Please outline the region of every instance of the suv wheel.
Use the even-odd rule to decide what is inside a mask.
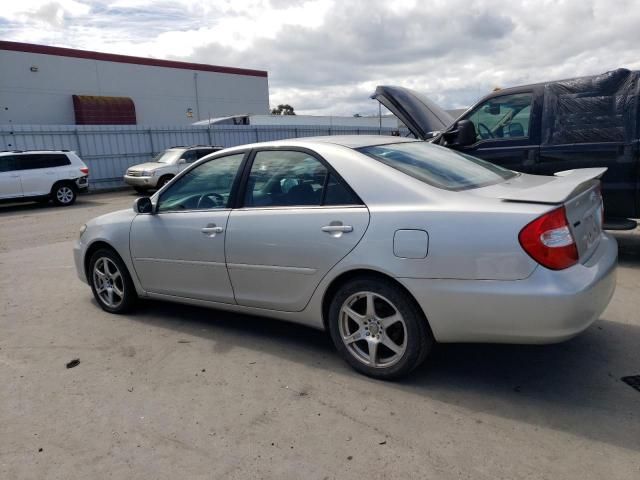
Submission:
[[[93,293],[96,300],[102,309],[110,313],[124,313],[132,307],[137,297],[136,291],[125,265],[114,251],[107,249],[100,249],[93,254],[90,261],[88,275]]]
[[[170,181],[173,177],[172,175],[165,175],[158,180],[157,185],[157,189],[160,189]]]
[[[329,310],[329,328],[332,339],[341,356],[356,370],[371,377],[382,379],[392,379],[406,375],[422,363],[432,348],[434,340],[427,322],[414,300],[398,286],[384,279],[363,277],[348,282],[339,289],[332,300]]]
[[[76,200],[77,195],[76,190],[70,183],[62,183],[55,185],[52,191],[52,198],[55,204],[61,206],[68,206],[73,204]]]

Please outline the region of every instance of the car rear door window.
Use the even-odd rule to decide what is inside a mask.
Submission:
[[[322,205],[330,206],[347,205],[362,205],[362,202],[354,192],[339,179],[334,173],[330,173],[327,182]]]
[[[308,153],[296,151],[258,151],[255,156],[248,179],[244,201],[244,207],[312,206],[320,206],[323,198],[323,192],[328,171],[326,167],[317,159]]]
[[[0,156],[0,173],[5,172],[13,171],[17,169],[16,167],[15,156],[9,155],[5,155],[7,156]]]
[[[24,170],[48,168],[70,165],[71,163],[68,157],[63,154],[25,154],[16,156],[17,166],[17,170]]]
[[[232,187],[240,166],[244,157],[244,153],[214,159],[197,166],[173,182],[161,196],[158,202],[158,212],[193,210],[218,209],[227,207]]]

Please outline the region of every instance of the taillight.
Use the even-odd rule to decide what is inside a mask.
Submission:
[[[80,168],[80,172],[86,175],[90,174],[89,173],[89,168],[85,167],[81,167],[83,168]]]
[[[565,207],[560,207],[541,216],[523,228],[519,235],[519,240],[522,247],[535,261],[549,269],[560,270],[567,268],[577,263],[579,258],[577,248],[566,217]]]

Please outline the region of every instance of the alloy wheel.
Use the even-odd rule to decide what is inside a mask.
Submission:
[[[390,300],[379,294],[368,291],[362,291],[354,294],[347,298],[340,309],[338,322],[340,336],[348,352],[359,361],[368,366],[378,368],[390,367],[402,359],[407,347],[407,329],[403,316]]]
[[[106,257],[101,257],[94,263],[93,276],[94,286],[97,294],[102,302],[107,306],[111,308],[118,308],[123,301],[125,292],[124,279],[117,265],[110,259]]]
[[[56,197],[58,201],[62,204],[67,204],[73,201],[74,195],[73,191],[70,187],[66,186],[61,186],[63,187],[58,188],[56,192]]]

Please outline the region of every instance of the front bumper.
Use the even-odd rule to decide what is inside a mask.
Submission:
[[[601,315],[613,295],[616,284],[617,246],[616,240],[604,232],[599,246],[587,262],[561,271],[552,271],[540,266],[527,279],[515,281],[471,280],[398,279],[409,289],[423,309],[436,339],[440,342],[534,343],[540,344],[564,341],[584,331]]]
[[[73,251],[74,262],[76,270],[76,274],[81,281],[88,284],[88,280],[87,280],[83,262],[84,256],[85,247],[80,240],[76,240],[74,244]]]
[[[137,187],[155,188],[158,180],[157,176],[145,177],[139,176],[141,177],[135,177],[127,175],[124,175],[124,182],[132,186]]]

